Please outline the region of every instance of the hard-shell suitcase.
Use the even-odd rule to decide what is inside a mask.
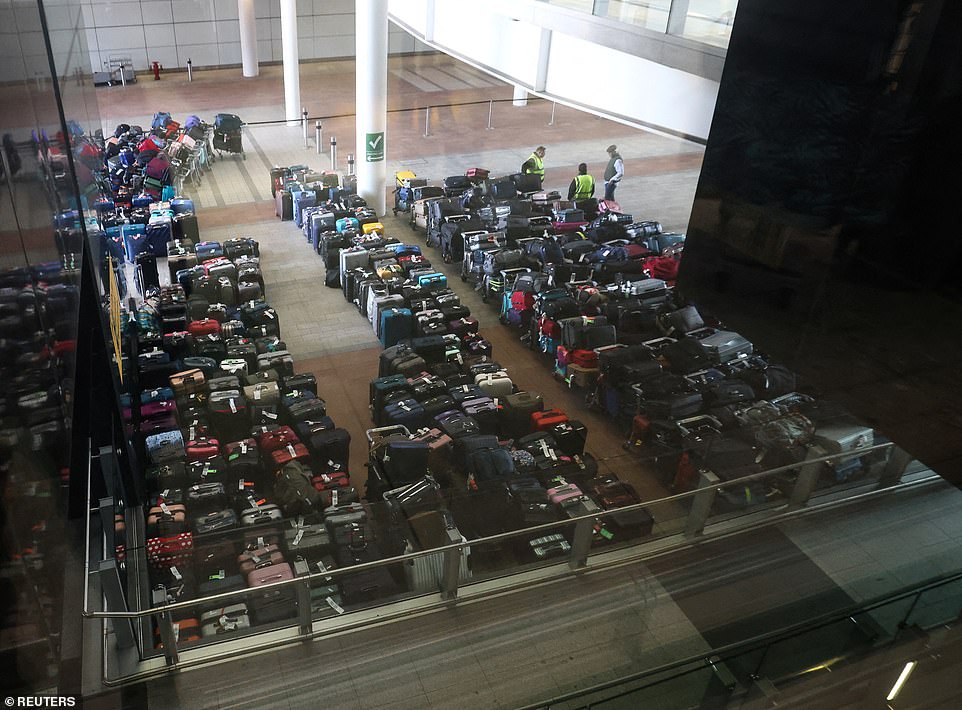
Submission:
[[[487,396],[498,398],[509,395],[513,390],[513,384],[507,373],[503,372],[497,373],[481,374],[476,377],[475,382]]]
[[[293,203],[291,194],[285,190],[278,190],[275,195],[275,216],[284,221],[293,220]]]

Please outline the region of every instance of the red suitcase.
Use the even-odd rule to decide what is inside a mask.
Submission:
[[[558,424],[564,423],[568,421],[568,417],[562,410],[556,409],[549,409],[538,412],[534,412],[531,416],[531,428],[532,432],[541,431],[545,431]]]
[[[221,325],[217,320],[207,318],[190,322],[187,327],[188,332],[190,332],[192,336],[196,337],[213,334],[219,334],[221,330]]]
[[[202,461],[213,457],[221,453],[218,439],[197,439],[199,440],[188,441],[185,450],[188,461]]]
[[[350,486],[350,478],[348,473],[344,471],[332,471],[312,477],[312,483],[315,489],[319,491],[330,490],[336,488],[341,488]]]
[[[589,222],[572,222],[568,223],[564,222],[552,222],[551,224],[553,232],[557,234],[583,231],[588,226]]]
[[[602,200],[598,202],[597,209],[599,214],[612,213],[621,213],[622,211],[620,204],[613,200]]]
[[[677,279],[680,261],[670,257],[652,256],[645,259],[644,266],[644,270],[650,274],[651,278],[656,278],[666,281],[670,285]]]
[[[307,448],[304,444],[298,442],[293,444],[289,444],[283,448],[277,449],[271,452],[271,458],[276,469],[278,469],[290,462],[295,460],[307,465],[310,458],[310,454]]]
[[[265,432],[261,435],[259,443],[261,449],[265,454],[295,443],[299,443],[299,440],[295,432],[289,426],[283,426],[275,430]]]
[[[472,178],[487,179],[489,176],[489,170],[480,168],[469,168],[466,173],[466,176]]]
[[[598,368],[598,355],[592,350],[579,349],[569,352],[569,363],[577,365],[585,368],[594,369]]]

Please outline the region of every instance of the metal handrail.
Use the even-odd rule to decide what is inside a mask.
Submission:
[[[546,701],[523,706],[518,710],[536,710],[540,708],[548,708],[555,704],[570,701],[619,686],[659,675],[691,665],[717,658],[715,663],[724,662],[735,655],[739,655],[784,641],[855,616],[869,613],[907,599],[917,599],[931,590],[962,581],[962,572],[952,572],[932,578],[920,584],[909,585],[896,592],[877,597],[867,602],[853,604],[839,610],[830,611],[777,630],[765,632],[745,640],[731,643],[679,660],[641,671],[616,679],[554,697]],[[689,670],[675,676],[686,675]],[[911,609],[903,620],[907,619]]]
[[[135,611],[90,611],[85,604],[82,613],[85,618],[141,618],[164,612],[190,608],[231,599],[235,599],[273,589],[302,586],[306,583],[344,576],[361,571],[398,564],[430,555],[459,551],[467,547],[492,544],[519,537],[527,537],[538,533],[550,531],[658,505],[670,503],[694,497],[703,489],[689,491],[610,510],[601,510],[562,521],[552,522],[434,548],[400,555],[322,572],[317,572],[259,587],[227,592]],[[712,485],[714,489],[726,489],[802,467],[894,448],[894,443],[886,442],[842,454],[835,454],[808,459],[801,463],[782,466]]]

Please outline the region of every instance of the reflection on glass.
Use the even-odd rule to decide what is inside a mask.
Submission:
[[[702,43],[727,48],[738,0],[542,0],[550,4],[641,27],[657,32],[665,33]]]
[[[686,0],[682,3],[677,0],[671,6],[672,19],[669,24],[668,33],[692,40],[724,48],[728,46],[737,6],[737,0]]]

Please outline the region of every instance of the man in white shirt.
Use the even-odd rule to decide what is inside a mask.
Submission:
[[[614,193],[617,186],[624,177],[624,164],[621,155],[618,153],[616,145],[612,144],[606,149],[610,159],[603,174],[605,190],[604,200],[614,200]]]

